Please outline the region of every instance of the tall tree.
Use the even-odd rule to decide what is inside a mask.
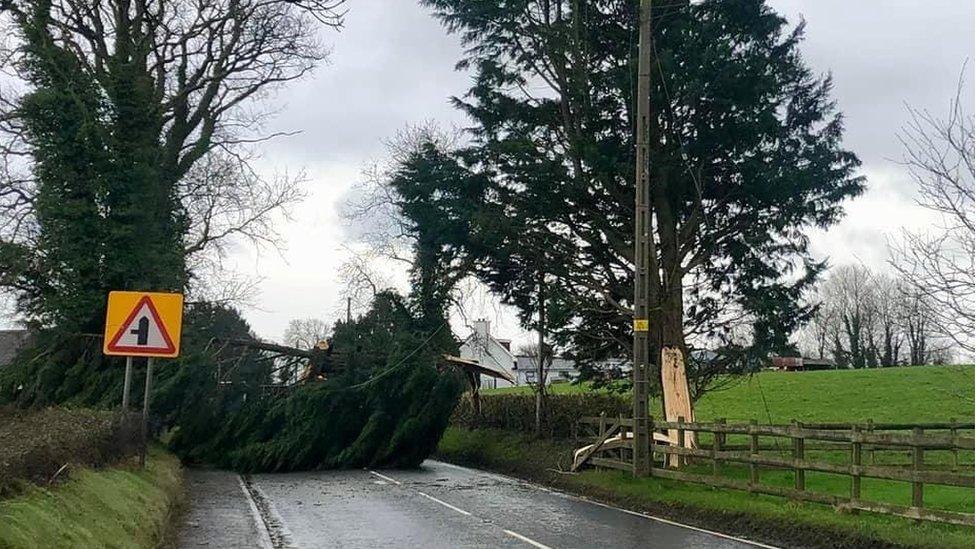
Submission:
[[[973,114],[962,97],[965,82],[961,77],[957,92],[945,117],[939,117],[926,110],[909,107],[910,120],[899,136],[904,149],[903,163],[916,185],[918,206],[936,215],[939,221],[924,232],[903,231],[902,238],[891,244],[891,265],[910,290],[909,295],[924,296],[922,303],[928,307],[924,312],[941,335],[971,354],[976,348],[974,333],[976,325],[976,255],[973,250],[976,245],[976,176],[974,126]]]
[[[1,0],[0,17],[15,32],[4,55],[5,67],[25,84],[24,95],[3,97],[0,121],[7,161],[15,154],[30,173],[25,177],[9,177],[0,183],[4,255],[11,259],[0,272],[0,284],[20,292],[21,308],[28,318],[46,326],[57,325],[68,331],[95,332],[107,288],[184,289],[188,283],[187,256],[218,245],[231,234],[260,239],[268,236],[267,211],[297,198],[292,186],[259,183],[247,167],[246,143],[269,137],[248,130],[266,116],[254,101],[312,69],[325,55],[316,37],[317,21],[337,27],[341,21],[337,8],[343,1],[227,0],[200,3],[187,0],[108,0],[103,2],[35,0]],[[252,192],[228,190],[235,186]]]
[[[22,95],[0,97],[0,132],[6,164],[24,169],[0,171],[0,261],[0,288],[17,293],[19,307],[26,320],[53,333],[39,340],[46,352],[23,364],[40,398],[59,400],[110,386],[119,373],[102,358],[90,334],[99,332],[107,291],[113,289],[186,290],[201,272],[200,253],[219,253],[229,238],[242,236],[258,242],[273,237],[269,213],[301,196],[288,180],[263,180],[248,168],[248,143],[273,137],[253,130],[267,115],[256,101],[310,71],[325,56],[317,36],[318,25],[339,26],[341,0],[103,0],[0,0],[0,21],[13,32],[0,60],[24,86]]]
[[[301,349],[310,349],[320,342],[326,339],[331,331],[331,327],[328,322],[322,320],[317,318],[302,318],[290,320],[283,336],[284,344]]]
[[[729,337],[729,327],[722,322],[731,308],[751,321],[751,349],[758,353],[788,347],[788,334],[812,312],[798,300],[824,265],[810,257],[805,229],[832,225],[842,214],[841,202],[862,192],[863,180],[853,174],[859,160],[840,146],[843,125],[830,97],[830,79],[811,74],[798,53],[803,27],[792,28],[762,1],[728,2],[710,1],[694,3],[682,1],[657,4],[653,16],[653,81],[651,93],[651,335],[654,348],[675,347],[686,353],[686,333],[693,331],[712,341]],[[530,226],[535,231],[517,239],[522,253],[543,258],[549,293],[562,299],[561,309],[573,312],[566,326],[570,340],[585,359],[627,353],[633,272],[633,207],[634,95],[637,17],[635,1],[592,2],[537,0],[506,4],[488,0],[422,0],[468,47],[458,67],[474,69],[474,85],[454,103],[472,119],[471,142],[458,156],[468,169],[491,180],[479,203],[516,227],[515,234]],[[524,302],[536,307],[525,287],[514,290]],[[489,256],[510,253],[511,247],[484,250]]]

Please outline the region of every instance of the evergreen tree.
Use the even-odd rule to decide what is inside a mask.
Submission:
[[[842,201],[863,191],[863,181],[854,174],[859,160],[841,147],[842,122],[830,98],[830,77],[817,77],[804,65],[798,50],[804,27],[792,28],[761,0],[684,2],[656,3],[653,18],[650,173],[653,240],[650,279],[652,345],[685,348],[685,332],[730,342],[733,333],[728,318],[748,318],[751,329],[751,352],[759,354],[788,348],[788,334],[812,312],[799,299],[824,265],[811,257],[805,230],[834,224],[842,214]],[[423,0],[451,31],[459,33],[468,50],[458,67],[474,69],[475,83],[455,104],[473,120],[472,142],[457,157],[471,171],[492,181],[480,198],[487,209],[473,214],[482,220],[486,212],[503,212],[517,234],[532,226],[539,237],[519,239],[524,254],[542,258],[548,278],[572,315],[569,325],[576,350],[593,359],[630,352],[629,318],[633,292],[634,92],[637,46],[637,3],[623,0],[602,2],[531,0],[514,4],[483,0]],[[480,250],[492,257],[512,254],[513,247]],[[524,287],[516,291],[524,303],[532,303]]]
[[[342,355],[341,365],[323,381],[309,383],[280,398],[244,398],[239,394],[223,401],[236,402],[237,406],[209,407],[203,421],[186,418],[194,429],[181,428],[173,442],[174,449],[184,457],[244,471],[277,471],[330,468],[375,467],[416,467],[434,451],[462,392],[461,376],[450,370],[442,372],[435,367],[442,353],[457,353],[457,346],[443,317],[434,331],[425,331],[430,319],[416,318],[406,300],[392,293],[379,294],[366,314],[352,322],[337,322],[333,340],[337,352]]]

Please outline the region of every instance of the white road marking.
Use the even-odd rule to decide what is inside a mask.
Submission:
[[[258,543],[262,549],[273,549],[273,544],[263,519],[255,503],[243,481],[242,477],[239,474],[237,478],[240,487],[248,503],[252,517],[259,535]]]
[[[396,485],[401,485],[401,482],[398,481],[390,477],[381,474],[374,471],[370,471],[370,473],[377,477],[389,482],[390,482]]]
[[[471,513],[450,504],[427,494],[423,492],[417,491],[417,493],[424,497],[441,505],[457,512],[466,516],[471,516]]]
[[[533,546],[539,549],[552,549],[550,547],[517,533],[510,530],[504,529],[503,531],[510,536],[520,540]]]
[[[667,519],[661,518],[630,510],[616,507],[592,500],[581,498],[576,498],[582,501],[606,508],[624,512],[625,513],[651,520],[662,523],[708,534],[725,539],[747,544],[765,549],[780,549],[778,547],[751,540],[745,539],[693,526],[672,521]],[[572,498],[577,496],[568,495]]]
[[[498,474],[465,467],[454,464],[432,460],[427,460],[433,463],[455,469],[487,476],[502,480],[510,483],[524,485],[569,499],[574,499],[579,501],[622,512],[654,521],[699,532],[765,549],[780,549],[778,547],[751,540],[733,536],[710,530],[677,522],[662,518],[606,504],[583,497],[563,492],[523,480]]]

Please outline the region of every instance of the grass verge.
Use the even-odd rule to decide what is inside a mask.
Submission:
[[[681,522],[767,542],[792,546],[823,547],[974,547],[973,529],[863,513],[858,515],[838,513],[831,507],[813,504],[789,502],[785,499],[656,478],[636,479],[624,472],[588,470],[575,475],[559,472],[569,469],[571,443],[538,440],[528,436],[493,430],[468,430],[450,427],[443,437],[437,451],[437,458],[450,462],[493,470],[627,508],[677,520]]]
[[[76,469],[64,483],[49,488],[31,487],[17,497],[0,501],[0,548],[51,547],[105,547],[134,548],[157,547],[165,541],[182,493],[182,471],[178,458],[159,449],[151,451],[146,471],[135,465],[126,464],[100,470]]]

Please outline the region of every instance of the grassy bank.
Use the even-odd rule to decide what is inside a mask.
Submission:
[[[558,472],[569,468],[572,443],[536,440],[528,436],[497,431],[450,428],[438,447],[438,457],[447,461],[498,471],[633,509],[671,518],[679,521],[765,541],[792,545],[826,547],[873,547],[896,546],[925,547],[972,547],[974,542],[973,529],[930,523],[919,523],[898,518],[864,513],[857,515],[842,514],[827,506],[789,502],[784,499],[655,478],[636,479],[627,473],[592,470],[573,475]]]
[[[15,498],[0,501],[0,548],[54,547],[125,547],[140,548],[157,546],[163,539],[180,496],[182,475],[178,458],[157,449],[150,456],[148,469],[143,470],[128,462],[117,467],[98,470],[82,469],[70,472],[67,479],[50,488],[31,487]]]
[[[16,495],[21,487],[34,483],[43,485],[65,465],[98,468],[112,464],[135,453],[138,447],[137,426],[133,419],[125,420],[113,412],[85,409],[54,408],[39,410],[18,410],[10,408],[0,408],[0,498]]]
[[[961,421],[974,421],[974,366],[934,366],[857,370],[836,370],[805,372],[764,371],[751,376],[745,376],[726,389],[708,393],[696,404],[697,419],[708,420],[723,417],[732,420],[756,419],[763,423],[786,423],[793,419],[801,421],[834,422],[864,421],[871,419],[877,422],[911,422],[942,421],[954,418]],[[584,392],[590,390],[586,385],[553,385],[553,393]],[[484,391],[487,394],[530,393],[529,386]],[[660,403],[652,403],[651,411],[661,410]]]

